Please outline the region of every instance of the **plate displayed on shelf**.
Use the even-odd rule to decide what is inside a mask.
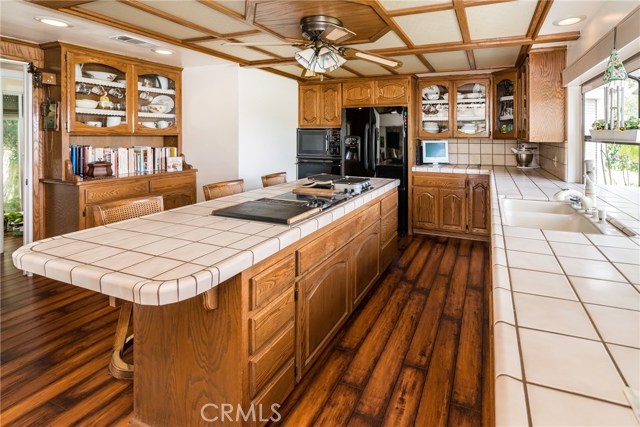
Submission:
[[[168,107],[166,108],[168,109],[164,112],[168,112],[172,111],[175,105],[174,100],[170,97],[166,95],[161,95],[154,97],[150,104],[153,105],[160,105]]]
[[[88,75],[90,78],[98,80],[107,81],[111,82],[115,80],[118,74],[105,72],[95,71],[91,71],[85,70],[84,73]]]
[[[439,98],[440,92],[439,87],[436,85],[432,85],[423,89],[423,99],[427,99],[432,100],[437,99]]]

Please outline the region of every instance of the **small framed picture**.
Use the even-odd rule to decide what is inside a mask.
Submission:
[[[167,157],[167,166],[166,170],[169,172],[180,171],[182,171],[182,161],[183,161],[182,157],[177,156],[179,157]]]

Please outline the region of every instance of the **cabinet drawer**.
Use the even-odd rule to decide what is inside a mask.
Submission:
[[[295,274],[294,267],[295,267],[293,255],[292,255],[283,260],[259,274],[249,280],[250,306],[250,311],[261,307],[278,296],[283,292],[293,283]]]
[[[288,324],[293,322],[295,306],[293,287],[271,305],[262,310],[252,318],[249,319],[249,350],[251,355],[261,350],[265,343],[280,331]]]
[[[398,211],[399,210],[395,209],[389,213],[382,218],[381,223],[381,241],[383,244],[389,241],[392,236],[394,236],[397,230],[398,222]]]
[[[107,186],[102,186],[95,188],[87,188],[85,191],[85,204],[93,204],[131,197],[143,195],[149,193],[149,181],[147,180],[128,183],[121,183],[121,182]]]
[[[343,246],[361,231],[365,229],[371,224],[379,220],[379,211],[380,207],[376,204],[368,208],[363,212],[346,222],[340,225],[326,235],[315,240],[297,251],[298,275],[304,274],[317,264],[319,260],[327,258],[337,250]]]
[[[381,204],[381,216],[385,216],[388,213],[394,209],[397,209],[398,203],[398,195],[396,190],[392,194],[382,199]]]
[[[290,360],[283,370],[279,372],[271,384],[268,385],[263,393],[252,401],[255,408],[256,414],[260,413],[260,408],[262,411],[262,419],[258,419],[258,415],[254,418],[252,416],[249,420],[251,427],[260,427],[264,425],[273,414],[272,405],[277,404],[281,404],[294,388],[295,384],[294,360]]]
[[[294,355],[294,326],[290,325],[288,329],[277,338],[274,342],[258,355],[249,359],[249,384],[251,397],[255,397],[273,377],[287,361],[293,359]]]
[[[421,175],[414,175],[414,181],[413,179],[414,186],[438,187],[443,188],[465,188],[466,178],[465,174],[459,177],[447,176]]]
[[[168,177],[157,179],[152,179],[150,182],[150,186],[151,192],[158,192],[173,191],[177,189],[187,188],[189,189],[195,186],[195,175],[177,176]]]

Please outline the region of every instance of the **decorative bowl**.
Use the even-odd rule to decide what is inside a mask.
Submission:
[[[77,108],[81,108],[94,109],[98,107],[99,101],[88,99],[76,99],[75,103]]]
[[[118,74],[105,72],[97,71],[90,71],[84,70],[84,73],[88,75],[90,78],[98,80],[107,81],[111,82],[115,80]]]

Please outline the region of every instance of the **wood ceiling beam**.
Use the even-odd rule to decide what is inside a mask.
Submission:
[[[534,40],[521,36],[484,39],[478,39],[466,44],[463,42],[451,42],[426,45],[418,45],[412,48],[394,48],[376,49],[369,51],[379,55],[388,55],[392,56],[431,53],[487,48],[504,47],[509,47],[542,43],[549,43],[571,41],[577,40],[580,36],[580,32],[576,31],[539,36]]]
[[[528,38],[537,41],[536,39],[549,12],[553,3],[553,0],[539,0],[536,6],[533,16],[526,34]],[[516,61],[516,66],[519,67],[524,61],[531,48],[531,44],[522,46]]]
[[[467,44],[471,42],[470,32],[464,4],[463,0],[453,0],[453,5],[456,16],[461,34],[462,35],[463,43]],[[476,67],[475,57],[473,51],[474,50],[469,49],[470,50],[466,50],[466,54],[470,69],[475,71]]]
[[[101,14],[74,6],[67,9],[59,9],[64,13],[81,18],[90,20],[101,24],[110,26],[164,42],[170,44],[193,50],[216,57],[241,64],[246,64],[250,61],[200,46],[196,44],[186,44],[180,39],[123,22]]]
[[[386,11],[387,15],[391,17],[394,17],[434,12],[453,9],[454,7],[452,3],[443,3],[431,5],[414,7],[395,10],[390,10]],[[515,0],[464,0],[464,7],[471,7],[495,4],[500,3],[511,2]]]

